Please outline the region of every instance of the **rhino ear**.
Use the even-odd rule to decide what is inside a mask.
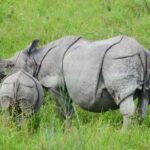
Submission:
[[[28,46],[29,47],[25,49],[24,52],[24,53],[28,53],[26,54],[31,55],[32,52],[35,51],[39,42],[39,40],[37,39],[33,40],[32,43]]]

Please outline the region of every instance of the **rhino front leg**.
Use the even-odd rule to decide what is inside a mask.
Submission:
[[[121,102],[120,107],[120,111],[123,116],[123,124],[122,129],[126,129],[131,122],[131,118],[134,114],[135,106],[134,107],[133,95],[128,97],[123,101]]]
[[[61,115],[64,119],[68,120],[73,116],[74,112],[74,111],[73,107],[72,102],[67,93],[64,93],[60,92],[57,90],[53,88],[50,88],[49,90],[50,94],[52,97],[52,98],[56,100],[56,104],[57,106],[55,107],[59,108],[57,110]]]
[[[18,99],[16,104],[14,108],[15,113],[11,115],[15,115],[13,116],[15,121],[16,122],[18,127],[21,128],[23,127],[24,121],[26,121],[26,119],[31,117],[34,112],[33,105],[32,107],[31,103],[29,103],[27,99],[21,98],[23,99]]]
[[[147,92],[140,91],[138,94],[138,113],[140,118],[140,122],[142,122],[145,117],[147,113],[147,109],[149,101],[148,94]]]

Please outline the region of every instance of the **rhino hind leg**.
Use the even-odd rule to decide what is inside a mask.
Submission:
[[[21,113],[27,117],[29,117],[33,114],[34,110],[33,105],[32,107],[32,103],[31,105],[26,99],[21,99],[19,105],[20,110],[21,108]]]
[[[122,129],[126,129],[129,125],[131,123],[131,119],[134,114],[135,109],[133,95],[132,95],[128,97],[121,102],[119,108],[120,106],[120,111],[123,116],[123,124]]]
[[[139,91],[138,94],[138,113],[140,121],[141,123],[145,117],[147,113],[147,109],[149,101],[148,94],[147,92]]]

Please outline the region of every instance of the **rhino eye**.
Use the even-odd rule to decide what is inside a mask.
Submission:
[[[10,68],[15,66],[14,63],[8,63],[6,67],[6,68]]]
[[[12,64],[9,64],[9,67],[14,67],[16,65]]]

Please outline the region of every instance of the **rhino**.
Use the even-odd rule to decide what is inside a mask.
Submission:
[[[138,112],[141,119],[145,117],[149,100],[150,78],[150,52],[133,38],[125,35],[121,35],[104,40],[91,41],[78,36],[67,36],[51,42],[39,48],[38,45],[39,40],[35,40],[26,48],[18,52],[12,57],[9,59],[0,60],[0,68],[6,73],[9,69],[7,68],[12,68],[11,71],[14,72],[19,69],[23,69],[36,78],[44,88],[48,89],[51,94],[56,98],[57,103],[62,109],[62,113],[65,118],[69,118],[73,111],[72,101],[74,102],[87,111],[98,112],[106,111],[110,109],[119,109],[123,117],[123,127],[127,127],[131,121],[131,117],[134,115],[135,109],[134,98],[138,96]],[[62,96],[67,95],[69,96]]]
[[[43,101],[43,89],[41,85],[38,81],[37,79],[36,79],[28,73],[23,70],[19,70],[19,71],[15,73],[10,75],[4,79],[1,85],[0,92],[0,106],[2,111],[4,112],[8,111],[10,116],[10,114],[16,116],[16,121],[20,121],[17,123],[21,124],[22,115],[28,118],[29,117],[33,114],[33,113],[38,111]]]

